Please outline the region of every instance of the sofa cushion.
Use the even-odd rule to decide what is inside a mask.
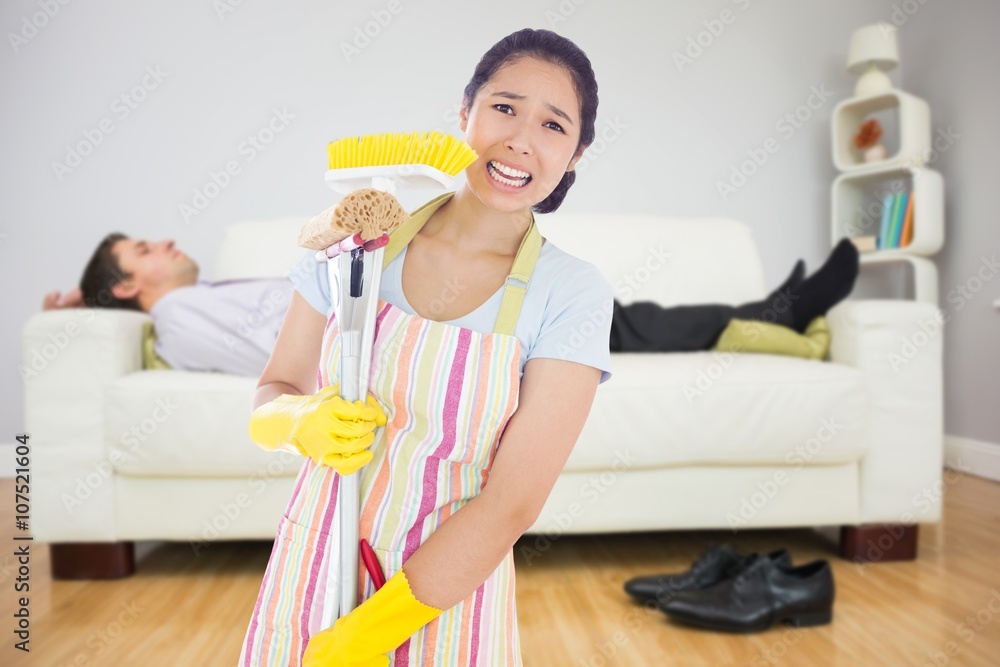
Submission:
[[[594,471],[710,464],[745,464],[820,465],[859,460],[866,451],[867,388],[862,372],[844,365],[768,354],[746,354],[715,351],[688,353],[614,353],[611,358],[616,380],[600,387],[580,441],[567,462],[566,471]],[[248,438],[247,427],[255,379],[224,374],[177,371],[143,371],[122,377],[110,386],[108,409],[108,445],[119,452],[109,460],[124,474],[166,476],[250,476],[274,466],[275,457],[290,456],[262,451]],[[295,475],[298,465],[284,465],[277,475]],[[650,414],[659,415],[651,428]]]
[[[295,455],[263,451],[249,438],[248,427],[252,396],[258,379],[217,373],[164,370],[149,370],[126,375],[113,382],[109,389],[106,439],[109,449],[118,451],[108,459],[123,474],[165,476],[252,476],[265,472],[278,476],[295,475],[300,464],[296,461],[282,461]],[[280,459],[283,465],[279,468],[275,462]]]
[[[846,365],[768,354],[748,354],[716,351],[681,353],[612,353],[613,381],[599,387],[585,430],[566,465],[567,471],[640,469],[683,465],[740,464],[823,465],[859,460],[867,450],[867,387],[864,373]]]

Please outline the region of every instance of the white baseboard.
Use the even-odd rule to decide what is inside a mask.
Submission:
[[[950,462],[961,461],[961,467],[970,474],[995,481],[1000,481],[1000,444],[996,444],[957,436],[946,435],[944,441],[944,450],[945,460]]]

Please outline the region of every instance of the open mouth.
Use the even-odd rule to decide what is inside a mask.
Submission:
[[[491,177],[498,182],[513,187],[522,187],[528,183],[532,178],[529,173],[511,168],[498,162],[492,160],[487,162],[487,169]]]

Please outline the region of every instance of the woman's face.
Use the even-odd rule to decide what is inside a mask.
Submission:
[[[511,211],[527,208],[544,200],[556,187],[566,171],[573,169],[584,148],[576,152],[580,136],[580,104],[569,73],[562,67],[531,57],[524,57],[503,67],[478,91],[470,109],[462,109],[460,127],[466,134],[466,141],[480,156],[465,172],[470,187],[484,204],[496,210]]]

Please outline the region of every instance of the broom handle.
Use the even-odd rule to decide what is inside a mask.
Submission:
[[[372,351],[374,342],[374,329],[382,272],[384,246],[372,251],[358,251],[343,254],[328,261],[335,262],[339,277],[337,285],[331,284],[331,288],[339,288],[339,301],[336,308],[341,337],[340,394],[346,401],[367,400]],[[323,628],[331,626],[336,619],[337,611],[331,603],[337,602],[341,618],[357,607],[358,599],[360,492],[360,478],[364,467],[355,473],[339,477],[335,522],[339,522],[339,531],[330,531],[340,536],[339,563],[333,563],[329,576],[339,578],[340,601],[328,601],[324,608]],[[359,259],[363,260],[363,276],[361,280],[361,296],[350,297],[352,282],[357,292],[357,271]],[[355,280],[352,281],[352,265],[355,266]]]

